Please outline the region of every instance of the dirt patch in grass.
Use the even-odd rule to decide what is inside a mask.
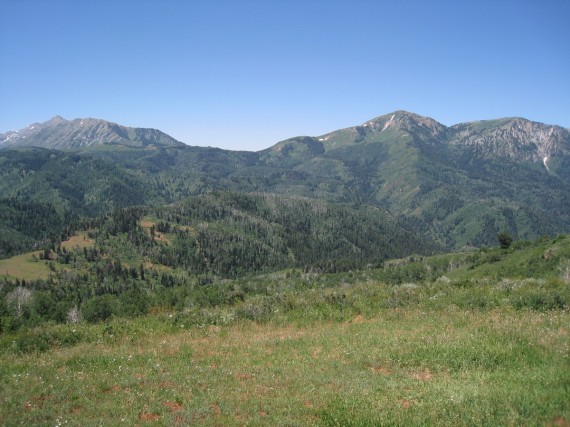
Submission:
[[[161,242],[170,243],[170,241],[167,236],[160,232],[156,231],[156,223],[149,220],[144,219],[139,222],[141,227],[148,230],[149,236],[150,234],[150,229],[154,226],[155,228],[154,239]]]
[[[112,387],[103,389],[102,392],[103,393],[109,393],[113,391],[121,391],[122,389],[123,388],[119,385],[113,385]]]
[[[150,422],[159,420],[161,417],[161,415],[152,413],[141,413],[138,418],[139,418],[140,421],[146,422]]]
[[[254,378],[252,374],[244,373],[238,373],[237,375],[236,373],[236,378],[240,380],[245,380]]]
[[[433,375],[429,369],[425,369],[424,371],[416,372],[412,373],[412,378],[423,381],[430,381],[433,379]]]
[[[372,372],[381,374],[385,375],[389,375],[390,373],[390,371],[386,368],[382,366],[373,366],[369,368]]]
[[[364,320],[363,316],[360,314],[357,315],[348,322],[350,323],[362,323]]]
[[[34,396],[29,400],[25,402],[23,406],[25,410],[31,410],[35,408],[42,409],[46,400],[48,400],[49,396]]]
[[[144,219],[140,221],[140,226],[144,228],[150,229],[151,227],[156,225],[156,223],[145,219]]]
[[[176,402],[165,401],[161,403],[166,407],[167,407],[170,412],[177,412],[182,410],[183,408],[184,407],[180,404]]]
[[[214,403],[209,404],[210,410],[213,416],[220,416],[221,414],[221,409],[219,405],[220,404]]]
[[[315,359],[321,357],[319,356],[322,351],[322,347],[315,347],[311,349],[311,357]]]

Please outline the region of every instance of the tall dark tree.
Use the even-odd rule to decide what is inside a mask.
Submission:
[[[508,231],[502,231],[497,234],[497,239],[501,248],[505,249],[509,248],[513,240],[512,236],[511,235]]]

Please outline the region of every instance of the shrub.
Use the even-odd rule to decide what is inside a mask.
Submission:
[[[148,307],[149,303],[147,294],[137,288],[133,288],[121,294],[119,298],[121,302],[122,314],[128,316],[136,316],[146,314],[148,311]]]
[[[405,283],[401,285],[393,288],[391,297],[386,300],[386,307],[391,308],[401,307],[405,307],[419,302],[418,285],[411,283]]]
[[[506,249],[509,248],[513,240],[512,236],[511,235],[508,231],[502,231],[497,235],[497,239],[502,249]]]
[[[570,283],[570,259],[566,259],[562,261],[561,262],[558,268],[559,274],[560,272],[560,277],[564,283]]]
[[[17,334],[14,338],[13,342],[14,350],[18,353],[24,353],[43,352],[48,350],[53,347],[67,347],[72,346],[80,342],[84,337],[74,329],[72,330],[67,328],[63,329],[53,329],[53,326],[48,329],[41,328],[41,329],[30,330]]]
[[[273,311],[274,301],[270,297],[263,295],[255,295],[242,303],[238,310],[238,314],[240,317],[252,320],[257,321],[263,320],[269,317]]]
[[[513,306],[518,309],[527,308],[538,311],[542,311],[562,309],[566,307],[568,302],[564,296],[556,290],[534,290],[530,291],[527,291],[518,295],[512,299]]]
[[[118,299],[112,295],[103,295],[101,296],[96,296],[86,301],[81,310],[84,319],[89,322],[94,323],[107,320],[112,316],[118,314],[120,304]]]

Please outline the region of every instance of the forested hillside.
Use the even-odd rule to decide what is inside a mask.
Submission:
[[[362,125],[336,131],[317,137],[299,137],[281,142],[261,153],[264,161],[276,167],[284,165],[301,174],[315,174],[336,189],[335,194],[360,202],[380,206],[406,218],[414,229],[422,231],[450,249],[493,244],[496,234],[506,228],[517,238],[535,238],[542,235],[552,235],[570,230],[570,182],[567,165],[570,160],[570,132],[560,127],[541,124],[518,118],[476,122],[447,127],[430,118],[402,111],[398,111],[366,122]]]
[[[3,198],[12,198],[25,202],[37,202],[51,205],[58,211],[68,210],[81,216],[95,216],[122,207],[148,203],[156,197],[149,185],[136,173],[112,162],[73,153],[35,148],[28,148],[16,150],[0,150],[0,193]]]
[[[63,233],[52,238],[43,250],[30,254],[17,265],[9,260],[1,263],[5,292],[21,287],[30,292],[37,292],[43,304],[54,305],[44,310],[37,320],[49,315],[48,319],[64,321],[70,308],[83,306],[94,297],[107,295],[121,298],[149,299],[156,304],[164,304],[174,297],[172,289],[185,295],[180,301],[193,297],[197,304],[203,294],[214,293],[222,280],[287,269],[309,272],[335,272],[379,267],[388,258],[401,257],[411,253],[427,255],[440,249],[436,244],[422,239],[406,230],[391,215],[376,208],[358,209],[307,199],[296,199],[266,194],[249,195],[237,193],[217,192],[211,194],[189,198],[185,202],[159,208],[139,206],[116,210],[109,214],[74,222],[81,237],[70,243],[53,243],[65,239],[70,222],[58,222],[57,212],[45,217],[29,217],[30,224],[13,224],[23,229],[43,229],[42,221],[54,220],[51,229]],[[21,280],[21,269],[38,272],[35,279]],[[35,321],[31,312],[22,313],[16,319],[25,323]],[[239,297],[240,291],[236,295],[219,298]],[[32,213],[32,207],[24,206]]]
[[[110,319],[138,316],[153,312],[172,311],[191,324],[221,324],[240,318],[259,321],[270,318],[274,313],[302,309],[305,304],[315,310],[325,310],[328,305],[354,309],[354,292],[373,293],[381,286],[380,307],[391,308],[422,304],[440,307],[448,303],[466,309],[492,309],[498,307],[539,310],[564,310],[570,303],[570,237],[566,235],[529,241],[518,241],[506,248],[495,248],[428,256],[431,249],[420,242],[418,255],[386,259],[391,254],[411,252],[405,245],[415,241],[401,231],[399,243],[381,235],[367,237],[366,233],[377,226],[373,217],[363,217],[341,206],[318,205],[306,200],[278,200],[268,195],[248,196],[224,193],[196,199],[159,213],[145,208],[127,208],[84,224],[88,229],[52,250],[38,251],[0,262],[0,335],[19,333],[49,321],[59,323],[98,322]],[[255,205],[266,210],[275,222],[266,222],[248,213]],[[363,235],[342,226],[356,219],[361,220]],[[284,205],[306,214],[300,222],[298,215],[288,215]],[[301,248],[307,241],[304,235],[312,235],[315,247]],[[37,273],[35,278],[21,279],[22,271]],[[22,341],[21,345],[36,348],[33,342]],[[381,225],[386,233],[395,225]]]
[[[355,126],[315,137],[304,136],[288,139],[259,152],[244,152],[187,146],[151,129],[133,129],[98,120],[51,121],[12,135],[0,147],[0,190],[3,198],[51,204],[60,214],[64,210],[86,217],[94,217],[125,206],[143,205],[157,207],[216,190],[246,193],[258,192],[305,197],[323,201],[348,204],[365,210],[374,207],[391,212],[412,232],[451,250],[494,244],[496,233],[507,229],[515,239],[528,239],[570,231],[570,131],[561,127],[512,118],[468,123],[447,127],[430,118],[403,111],[397,111]],[[41,145],[45,148],[18,148],[21,145]],[[61,147],[67,151],[50,150],[46,148]]]
[[[25,202],[14,199],[0,199],[0,259],[25,251],[52,245],[56,242],[67,240],[74,232],[79,222],[79,218],[67,210],[58,212],[51,203]]]

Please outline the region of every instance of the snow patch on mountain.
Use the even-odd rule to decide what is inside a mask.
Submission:
[[[543,163],[547,170],[550,172],[550,169],[547,163],[549,159],[548,156],[547,156],[543,158]]]
[[[381,131],[382,132],[393,122],[395,115],[395,114],[391,116],[390,120],[386,123]]]

